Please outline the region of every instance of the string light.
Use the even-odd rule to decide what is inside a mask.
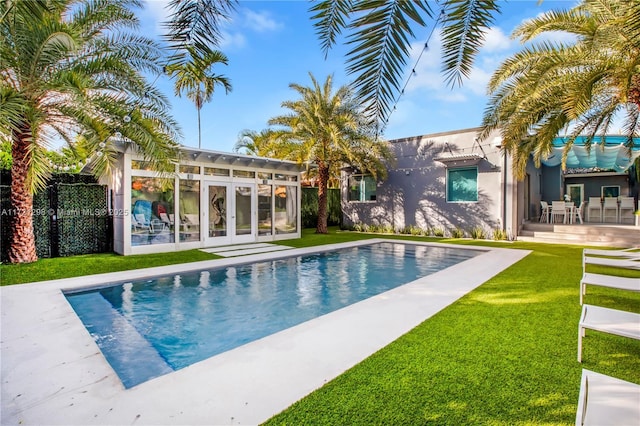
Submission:
[[[391,113],[397,109],[396,107],[404,93],[412,77],[418,76],[416,69],[425,51],[429,50],[429,42],[436,28],[444,17],[445,16],[445,12],[444,8],[442,8],[439,15],[434,24],[412,69],[411,72],[407,78],[404,85],[396,98],[389,114],[384,120],[384,124],[382,128],[384,129],[388,123]]]

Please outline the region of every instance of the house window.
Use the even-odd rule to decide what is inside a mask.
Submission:
[[[478,171],[477,167],[471,167],[469,168],[455,168],[447,169],[447,179],[446,188],[447,192],[446,197],[447,202],[478,202],[478,184],[477,186]]]
[[[348,201],[354,202],[376,201],[376,188],[377,186],[375,178],[369,175],[353,175],[349,177],[349,182]]]
[[[174,242],[173,223],[173,185],[169,182],[160,178],[142,177],[132,177],[131,196],[132,213],[131,220],[131,246],[171,243]]]
[[[602,186],[601,189],[601,196],[602,198],[611,197],[619,197],[620,195],[620,186]]]
[[[274,225],[276,234],[282,234],[297,233],[297,188],[294,186],[282,186],[276,186],[274,192],[275,197],[274,204]]]

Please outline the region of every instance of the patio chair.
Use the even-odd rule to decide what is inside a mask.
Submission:
[[[584,273],[580,283],[580,305],[583,305],[583,298],[586,293],[586,288],[587,284],[592,285],[611,288],[640,292],[640,278],[632,278],[590,273]]]
[[[132,215],[132,227],[133,225],[135,231],[152,231],[150,222],[146,219],[146,217],[143,213],[140,213]]]
[[[571,223],[574,223],[576,219],[578,220],[580,224],[583,224],[583,212],[585,204],[583,200],[578,207],[573,209],[572,210],[572,218]]]
[[[635,223],[635,219],[634,215],[635,211],[635,201],[633,197],[620,197],[619,216],[619,222],[621,223],[625,222],[629,219],[631,224]]]
[[[166,213],[160,213],[160,219],[167,227],[171,228],[174,224],[173,219],[174,218],[170,217],[174,215],[169,215]]]
[[[577,425],[635,425],[640,424],[640,385],[583,369],[575,423]]]
[[[549,221],[550,208],[549,204],[545,201],[540,201],[541,207],[541,213],[540,215],[539,222],[546,223],[550,222]]]
[[[613,217],[613,222],[618,222],[618,203],[616,197],[604,197],[604,203],[602,211],[602,221],[607,223],[607,218]]]
[[[640,314],[619,310],[584,304],[578,329],[578,362],[582,362],[582,341],[586,334],[586,329],[588,329],[634,339],[640,340]]]
[[[565,203],[564,201],[552,201],[551,212],[551,223],[556,223],[562,216],[562,223],[566,223],[567,219],[567,213]]]
[[[594,215],[600,223],[602,220],[602,208],[601,201],[599,197],[589,197],[587,208],[587,220],[592,223]],[[597,213],[597,215],[594,214]]]

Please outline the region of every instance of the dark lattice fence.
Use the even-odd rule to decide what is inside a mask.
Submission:
[[[305,228],[313,228],[317,226],[318,212],[318,187],[311,187],[309,188],[302,188],[301,207],[302,226]],[[342,225],[342,216],[340,194],[340,188],[330,188],[327,195],[328,203],[327,201],[328,217],[327,223],[329,226]]]
[[[108,208],[108,192],[106,186],[98,184],[93,177],[81,175],[55,175],[48,183],[46,189],[34,194],[33,219],[36,247],[38,257],[54,257],[107,252],[112,251],[113,238],[112,225],[113,221]],[[0,258],[6,263],[11,236],[11,220],[15,213],[10,202],[10,176],[3,174],[0,189],[0,197],[2,204],[2,215],[0,219]]]

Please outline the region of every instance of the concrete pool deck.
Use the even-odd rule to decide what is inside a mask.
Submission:
[[[388,344],[475,288],[526,256],[530,251],[499,248],[411,242],[406,243],[441,246],[484,251],[476,257],[394,289],[128,389],[124,387],[63,295],[62,290],[96,287],[109,283],[193,270],[242,264],[384,241],[401,242],[405,241],[377,239],[359,242],[251,255],[231,258],[4,287],[0,287],[1,393],[1,425],[77,425],[110,424],[160,425],[179,424],[197,425],[260,424]]]

